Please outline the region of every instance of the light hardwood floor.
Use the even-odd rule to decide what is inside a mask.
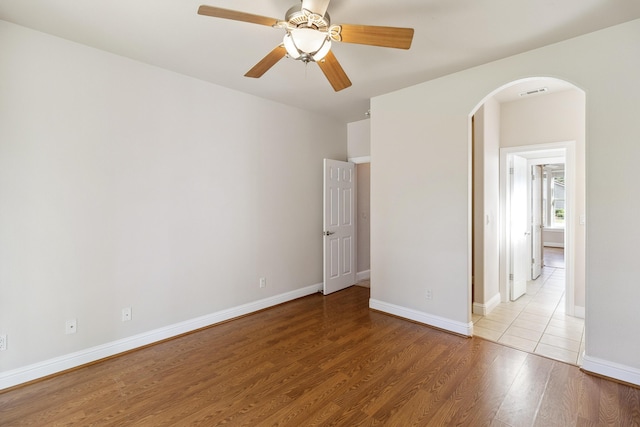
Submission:
[[[369,289],[357,286],[328,296],[314,295],[80,369],[0,394],[0,425],[5,426],[52,426],[59,425],[100,426],[278,425],[297,426],[328,425],[350,426],[373,425],[405,426],[416,425],[568,426],[599,425],[631,426],[640,424],[640,390],[586,374],[576,367],[478,338],[460,337],[368,309]]]

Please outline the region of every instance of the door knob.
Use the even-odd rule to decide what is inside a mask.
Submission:
[[[335,232],[329,231],[324,231],[323,234],[324,236],[328,236],[334,234],[335,234]]]

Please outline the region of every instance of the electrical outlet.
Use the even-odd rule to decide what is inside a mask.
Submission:
[[[77,329],[77,322],[75,318],[71,319],[68,319],[65,324],[65,333],[68,334],[75,334]]]
[[[7,350],[7,335],[0,335],[0,351],[4,351]]]
[[[427,289],[425,293],[425,296],[427,300],[432,300],[433,296],[432,291],[431,289]]]
[[[266,286],[266,279],[265,277],[261,277],[259,280],[259,287],[261,288],[265,288]]]
[[[122,309],[122,320],[123,322],[130,321],[132,318],[132,312],[131,307],[126,307]]]

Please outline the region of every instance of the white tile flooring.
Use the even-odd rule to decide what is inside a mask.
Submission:
[[[584,319],[565,315],[565,281],[563,268],[544,267],[541,276],[537,279],[527,283],[527,293],[514,302],[502,303],[487,316],[473,315],[474,335],[512,347],[572,364],[581,365],[584,351]]]

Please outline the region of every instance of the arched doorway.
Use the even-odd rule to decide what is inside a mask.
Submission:
[[[583,322],[572,323],[571,319],[551,322],[552,317],[567,314],[584,318],[584,150],[585,93],[566,81],[549,78],[531,78],[510,83],[492,93],[478,106],[473,115],[473,224],[472,279],[474,334],[526,350],[577,364],[583,343]],[[542,307],[541,302],[553,292],[550,288],[537,295],[533,291],[539,292],[543,286],[533,287],[535,276],[530,273],[535,262],[540,262],[532,245],[535,229],[531,221],[531,182],[529,177],[523,179],[526,195],[517,203],[528,215],[520,223],[526,228],[517,233],[512,228],[515,222],[510,209],[514,164],[513,157],[520,157],[520,166],[527,169],[524,175],[530,175],[533,165],[544,165],[562,158],[567,168],[567,184],[572,186],[567,193],[564,246],[566,265],[562,276],[565,286],[554,308]],[[513,290],[514,284],[522,278],[517,266],[523,256],[529,266],[529,272],[525,267],[524,294],[521,298]],[[546,326],[560,327],[561,322],[571,326],[571,333],[561,336],[565,331],[550,329],[555,335],[545,335]],[[516,234],[524,251],[514,252]],[[545,244],[544,239],[540,236],[540,245]],[[527,285],[531,289],[527,296]]]

